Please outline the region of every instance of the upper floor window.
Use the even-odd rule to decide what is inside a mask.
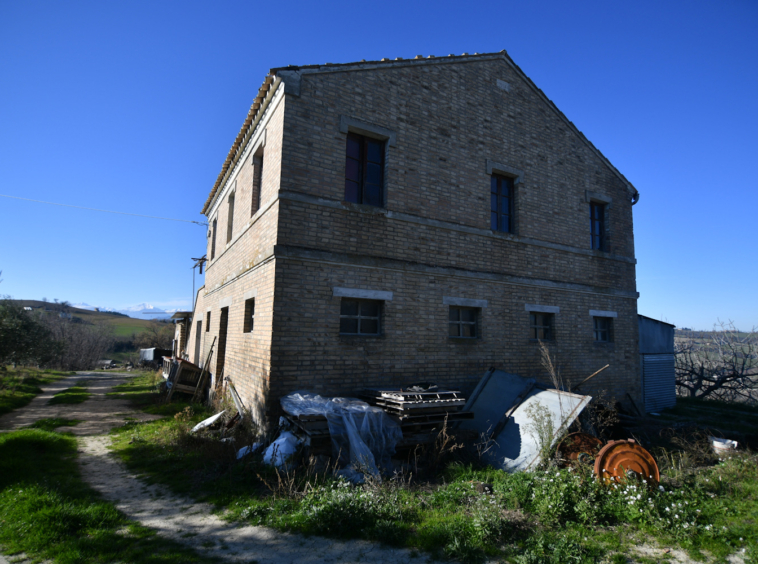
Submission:
[[[215,258],[216,244],[217,220],[217,218],[214,218],[211,229],[211,248],[210,257],[212,261]]]
[[[381,318],[382,300],[370,300],[342,298],[340,310],[340,334],[347,335],[371,335],[376,336],[381,334]]]
[[[233,234],[234,207],[235,201],[235,194],[233,193],[229,196],[228,203],[227,231],[227,244],[231,241]]]
[[[254,155],[252,160],[253,168],[252,194],[251,201],[251,217],[259,210],[261,202],[261,192],[263,168],[263,153],[262,151],[258,154]]]
[[[345,180],[345,201],[381,207],[383,203],[383,185],[384,163],[385,141],[378,140],[351,132],[347,134]]]
[[[606,205],[602,203],[591,201],[590,206],[591,245],[591,249],[605,250],[606,246],[605,235],[605,215]]]
[[[514,182],[512,178],[494,174],[491,177],[491,230],[513,233],[513,225],[513,190]]]

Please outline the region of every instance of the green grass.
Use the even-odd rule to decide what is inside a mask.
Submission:
[[[17,369],[7,368],[6,371],[0,371],[0,416],[26,405],[36,396],[43,392],[40,386],[49,384],[69,375],[76,374],[72,372],[48,371],[41,371],[34,369],[19,368]]]
[[[58,418],[47,418],[45,419],[41,419],[29,426],[29,428],[40,429],[51,432],[60,427],[72,427],[77,425],[82,422],[82,420],[78,420]]]
[[[50,559],[61,564],[84,563],[128,562],[147,564],[195,562],[214,562],[174,542],[157,537],[153,531],[130,521],[111,504],[104,501],[81,480],[76,461],[76,439],[67,435],[32,429],[0,434],[0,544],[6,554],[24,553],[35,559]]]
[[[123,383],[115,387],[106,395],[128,400],[134,407],[150,414],[166,416],[173,416],[191,405],[186,401],[186,396],[182,394],[175,394],[171,404],[161,404],[158,400],[158,386],[163,382],[163,378],[156,372],[138,372],[136,376],[130,377]],[[198,410],[203,409],[195,405],[194,409]]]
[[[720,562],[737,550],[746,549],[748,562],[758,562],[758,456],[744,453],[705,467],[670,467],[662,481],[663,491],[644,483],[616,489],[599,485],[587,470],[556,470],[515,474],[458,463],[449,464],[433,481],[410,486],[392,482],[356,488],[328,477],[310,475],[301,468],[293,475],[280,475],[262,463],[261,454],[235,461],[235,447],[211,435],[191,436],[187,429],[208,414],[200,411],[189,418],[180,415],[146,423],[130,423],[114,431],[114,450],[130,469],[141,474],[150,482],[163,484],[173,491],[215,504],[229,519],[270,526],[280,530],[342,538],[362,538],[473,562],[491,558],[522,564],[617,561],[635,546],[647,543],[683,548],[694,556],[710,553]],[[477,493],[476,482],[493,484],[493,495]]]
[[[82,403],[91,397],[91,395],[87,390],[87,380],[80,380],[73,386],[56,393],[48,402],[49,405],[62,404],[75,404]]]

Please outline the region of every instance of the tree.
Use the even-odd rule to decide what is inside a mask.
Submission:
[[[45,327],[38,316],[26,311],[19,305],[9,299],[5,299],[0,302],[0,366],[10,363],[25,364],[45,364],[51,361],[63,348],[61,343],[55,339],[49,329]]]
[[[113,343],[112,326],[104,324],[86,324],[53,313],[45,315],[41,319],[45,326],[51,333],[54,339],[62,343],[62,347],[57,353],[47,364],[65,370],[89,370],[95,368],[98,360],[102,359]]]
[[[684,396],[710,398],[728,401],[741,401],[754,402],[758,401],[758,333],[755,327],[748,333],[738,331],[732,322],[728,324],[721,323],[714,326],[714,331],[707,333],[700,338],[678,338],[676,345],[676,382],[679,394]]]
[[[159,348],[168,350],[172,349],[174,334],[174,327],[172,324],[155,321],[151,321],[149,326],[142,332],[134,336],[133,340],[135,347],[140,349],[149,348]]]

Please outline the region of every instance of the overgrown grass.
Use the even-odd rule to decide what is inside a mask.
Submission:
[[[32,368],[8,368],[4,371],[0,371],[0,415],[27,405],[34,397],[43,392],[40,386],[49,384],[69,375],[76,374],[73,372],[43,371]]]
[[[51,405],[60,404],[75,404],[82,403],[91,397],[91,395],[87,390],[87,386],[88,382],[85,380],[80,380],[73,386],[56,393],[47,403]]]
[[[25,553],[36,560],[49,559],[61,564],[76,563],[127,562],[151,564],[193,562],[214,562],[174,542],[158,538],[155,533],[128,520],[111,504],[104,501],[82,481],[76,462],[76,441],[72,436],[33,429],[0,434],[0,545],[7,554]]]
[[[129,378],[123,383],[115,387],[107,395],[113,397],[117,397],[128,400],[134,407],[148,413],[156,415],[171,416],[183,411],[190,405],[187,401],[187,396],[183,394],[176,394],[171,404],[165,404],[159,401],[159,386],[163,383],[163,379],[159,371],[143,371],[134,376]],[[203,409],[196,404],[194,409],[199,410]]]
[[[270,526],[281,530],[335,537],[370,539],[475,563],[489,557],[523,564],[616,561],[634,545],[653,542],[681,547],[697,558],[707,552],[721,561],[728,555],[745,548],[747,561],[758,562],[758,457],[748,453],[736,454],[711,466],[679,468],[663,465],[669,471],[660,484],[632,483],[609,488],[597,482],[586,467],[511,474],[473,464],[451,463],[433,481],[410,483],[408,475],[381,483],[354,487],[305,465],[293,473],[280,473],[263,464],[259,453],[236,461],[236,446],[222,442],[212,433],[201,436],[190,435],[187,430],[208,412],[200,412],[191,417],[178,416],[147,423],[131,423],[114,431],[114,449],[132,470],[177,492],[215,503],[229,519]]]

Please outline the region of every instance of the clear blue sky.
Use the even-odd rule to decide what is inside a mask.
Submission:
[[[202,221],[200,210],[267,70],[276,66],[506,50],[523,70],[642,193],[634,212],[640,313],[682,326],[708,329],[717,319],[732,320],[743,329],[758,324],[758,246],[756,242],[758,134],[758,3],[753,0],[597,2],[300,2],[16,2],[0,1],[0,193],[67,204]],[[117,308],[145,302],[168,308],[189,308],[192,290],[191,258],[205,253],[205,229],[191,224],[105,214],[0,198],[0,268],[3,272],[0,293],[28,299],[53,298]]]

